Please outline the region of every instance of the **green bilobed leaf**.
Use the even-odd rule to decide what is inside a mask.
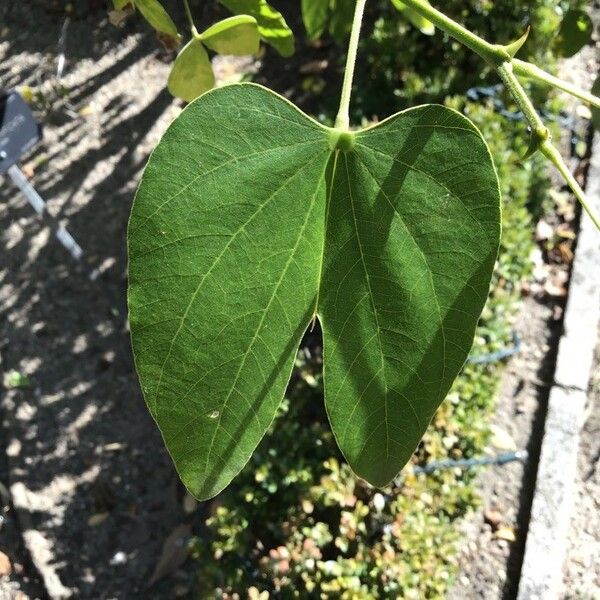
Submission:
[[[276,10],[269,5],[266,0],[219,0],[219,2],[235,14],[245,14],[254,17],[257,21],[259,33],[264,40],[271,45],[283,56],[289,56],[293,54],[294,50],[294,38],[292,30],[290,29],[281,13]]]
[[[134,355],[144,395],[185,485],[200,499],[216,495],[241,470],[272,421],[286,388],[300,339],[316,313],[324,331],[324,376],[327,411],[338,443],[353,469],[376,486],[388,483],[406,463],[467,356],[488,289],[499,241],[500,220],[498,181],[487,146],[473,125],[461,115],[441,106],[427,106],[400,113],[374,127],[355,134],[342,134],[319,125],[276,94],[249,83],[216,89],[189,105],[171,126],[149,160],[136,197],[129,226],[129,308]]]
[[[174,96],[190,102],[215,86],[215,78],[209,58],[200,40],[192,39],[180,52],[174,61],[167,83],[170,93]]]
[[[214,51],[222,54],[239,55],[245,55],[256,54],[259,49],[260,38],[257,26],[256,19],[248,15],[238,15],[223,20],[213,25],[199,35],[199,39],[209,48]]]
[[[313,40],[320,38],[325,29],[329,13],[329,2],[325,0],[302,0],[301,9],[302,7],[302,17],[309,39]]]
[[[581,10],[574,9],[567,11],[562,21],[557,40],[557,49],[560,54],[565,57],[569,57],[574,55],[582,49],[590,40],[593,30],[593,24],[587,13]]]
[[[413,9],[403,4],[401,0],[391,0],[394,6],[402,15],[405,19],[424,34],[427,35],[434,35],[435,31],[435,26],[430,21],[423,17]]]
[[[177,29],[173,21],[158,0],[134,0],[135,7],[141,12],[144,17],[153,28],[158,31],[174,38],[178,38],[179,36]]]

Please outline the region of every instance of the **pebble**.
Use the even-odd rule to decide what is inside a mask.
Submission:
[[[0,576],[9,576],[12,572],[12,567],[11,562],[9,558],[5,553],[0,551]]]
[[[125,552],[121,551],[117,551],[110,560],[110,564],[113,566],[117,566],[126,564],[127,560],[127,556]]]

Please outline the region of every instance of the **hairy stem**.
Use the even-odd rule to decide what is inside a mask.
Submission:
[[[497,71],[504,84],[523,113],[531,128],[532,134],[540,138],[540,142],[549,139],[549,132],[545,126],[541,118],[537,112],[526,92],[514,73],[512,62],[505,62],[498,67]]]
[[[596,226],[600,230],[600,219],[588,202],[584,192],[568,168],[557,148],[552,144],[550,134],[519,81],[514,73],[512,63],[505,63],[497,69],[502,80],[530,124],[532,135],[532,145],[531,150],[540,150],[547,159],[552,162]]]
[[[353,21],[346,63],[339,110],[335,123],[335,127],[346,130],[349,130],[349,107],[354,73],[360,33],[366,0],[357,0]]]
[[[589,204],[583,191],[569,170],[557,149],[552,145],[550,134],[518,79],[515,73],[520,71],[523,76],[543,81],[573,94],[574,88],[537,68],[531,69],[527,67],[528,63],[514,59],[507,47],[488,43],[431,6],[424,0],[401,0],[404,4],[412,8],[435,25],[478,54],[496,68],[501,79],[528,121],[531,128],[532,140],[528,156],[539,149],[549,161],[553,163],[599,230],[600,230],[600,219]]]
[[[444,31],[453,37],[458,41],[479,55],[485,60],[494,66],[511,59],[510,54],[503,46],[491,44],[482,38],[473,33],[432,6],[424,0],[402,0],[402,3],[411,8],[423,17],[432,22],[435,26]]]
[[[564,179],[596,227],[600,231],[600,217],[589,203],[584,192],[570,171],[560,153],[551,143],[546,142],[541,145],[540,150],[549,161],[553,163]]]
[[[599,109],[600,107],[600,99],[592,94],[582,90],[573,85],[558,78],[546,72],[535,65],[518,59],[513,59],[513,70],[515,74],[528,79],[536,83],[544,84],[564,91]]]
[[[186,14],[193,37],[198,35],[190,8],[188,0],[183,0],[184,5]]]

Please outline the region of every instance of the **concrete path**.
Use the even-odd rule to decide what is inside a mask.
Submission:
[[[554,381],[550,394],[536,485],[517,600],[553,600],[558,598],[567,549],[569,524],[573,509],[578,450],[585,412],[586,402],[600,320],[600,234],[585,213],[582,218],[564,323],[564,333],[560,342]],[[600,134],[595,134],[586,192],[590,202],[600,211]]]

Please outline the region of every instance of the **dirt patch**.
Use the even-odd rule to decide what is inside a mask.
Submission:
[[[9,481],[7,458],[3,443],[0,447],[0,543],[0,600],[29,600],[45,598],[45,590],[31,561],[29,554],[24,546],[17,512],[14,508],[10,493],[5,484]],[[0,437],[4,431],[0,429]]]
[[[126,271],[125,231],[132,199],[144,161],[179,108],[164,89],[168,68],[152,35],[127,34],[111,28],[96,15],[69,24],[67,40],[67,70],[62,81],[56,80],[56,46],[63,20],[38,10],[34,29],[26,3],[16,3],[0,43],[0,76],[3,88],[27,84],[34,90],[39,119],[44,122],[45,138],[28,161],[33,183],[48,203],[49,211],[66,225],[85,251],[86,264],[102,273],[92,282],[54,239],[48,223],[38,218],[6,178],[0,180],[0,351],[5,384],[0,405],[10,480],[4,472],[2,482],[10,489],[20,517],[24,541],[51,597],[104,598],[170,598],[191,593],[193,570],[175,564],[176,579],[147,587],[166,538],[177,527],[190,521],[182,507],[183,493],[161,439],[141,397],[130,354],[125,305]],[[23,378],[15,387],[14,372]]]
[[[555,344],[560,333],[561,301],[557,299],[542,302],[530,296],[525,301],[515,329],[522,341],[521,350],[510,362],[504,373],[497,401],[497,409],[492,424],[496,432],[497,443],[505,447],[496,448],[496,452],[518,449],[530,452],[527,463],[515,462],[482,470],[478,484],[482,500],[482,508],[464,523],[465,544],[459,560],[461,569],[457,582],[448,597],[452,600],[468,598],[500,598],[518,582],[517,553],[522,554],[521,530],[525,527],[526,514],[519,510],[521,505],[530,503],[531,499],[526,482],[535,476],[535,467],[539,450],[539,440],[535,434],[543,424],[545,405],[553,371],[553,356],[550,350]]]

